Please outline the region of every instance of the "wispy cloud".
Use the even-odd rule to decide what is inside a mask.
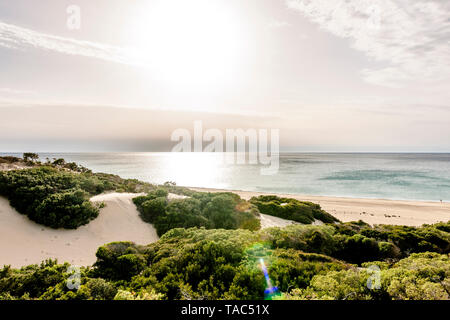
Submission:
[[[9,88],[0,88],[0,93],[11,94],[15,95],[30,94],[35,94],[35,91],[27,90],[21,90]]]
[[[291,26],[291,24],[286,21],[275,20],[275,19],[271,21],[270,21],[268,25],[270,29],[271,28],[283,28]]]
[[[47,34],[6,23],[0,22],[0,47],[12,49],[25,50],[33,48],[51,51],[71,55],[75,55],[94,58],[124,64],[137,64],[135,59],[133,59],[133,50],[88,41],[84,41]]]
[[[300,12],[326,30],[337,36],[350,39],[354,49],[361,51],[374,60],[387,63],[387,66],[362,70],[362,75],[366,81],[376,84],[394,87],[402,87],[411,84],[422,84],[439,83],[444,84],[450,80],[450,2],[435,0],[380,0],[375,2],[371,0],[286,0],[288,7]]]

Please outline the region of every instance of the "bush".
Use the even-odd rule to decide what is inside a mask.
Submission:
[[[140,207],[141,209],[141,216],[143,220],[150,223],[154,223],[157,219],[159,217],[165,214],[167,204],[167,199],[164,197],[159,197],[151,200],[147,200],[142,203]]]
[[[250,198],[250,203],[255,204],[261,213],[270,215],[306,224],[310,224],[318,220],[319,220],[325,223],[331,223],[338,222],[338,219],[321,209],[320,205],[309,202],[305,202],[290,198],[282,198],[275,196],[261,196]]]
[[[305,288],[309,285],[312,278],[316,275],[321,274],[325,274],[330,271],[337,270],[335,271],[342,270],[347,268],[346,264],[326,256],[312,253],[303,253],[303,252],[291,249],[278,249],[274,251],[272,259],[274,261],[269,268],[269,274],[270,274],[274,284],[280,291],[284,292],[289,291],[290,288]]]
[[[146,267],[146,261],[143,255],[143,248],[131,242],[115,242],[99,247],[96,253],[97,260],[94,266],[94,274],[99,277],[114,280],[128,280],[132,277],[140,273]]]
[[[351,223],[347,223],[336,227],[339,234],[354,234],[359,233],[364,236],[372,238],[378,241],[389,242],[395,246],[391,252],[391,257],[405,257],[414,252],[422,252],[427,251],[441,253],[450,253],[450,234],[447,230],[449,223],[440,223],[433,225],[425,225],[421,227],[398,226],[388,225],[379,225],[371,228],[368,224],[358,225]]]
[[[413,252],[419,252],[432,251],[440,253],[449,253],[450,234],[437,229],[441,224],[417,228],[396,226],[376,226],[372,228],[368,225],[354,222],[345,224],[316,226],[310,225],[293,225],[282,228],[271,228],[260,231],[261,237],[275,248],[294,249],[306,252],[320,253],[352,263],[360,264],[367,261],[382,260],[397,260],[408,255]]]
[[[105,280],[100,278],[95,278],[97,279],[91,279],[86,283],[86,287],[89,289],[90,295],[93,300],[113,300],[117,293],[117,289],[110,283]]]
[[[334,227],[330,226],[300,225],[291,225],[284,228],[270,228],[260,231],[263,240],[271,244],[271,246],[275,248],[292,249],[300,250],[305,252],[320,253],[327,255],[332,255],[336,250],[336,242],[333,236],[335,231]]]
[[[57,284],[64,280],[64,274],[69,266],[68,264],[58,265],[56,260],[48,260],[38,265],[32,265],[16,270],[12,269],[8,266],[5,266],[0,272],[0,293],[8,293],[11,295],[19,298],[25,295],[32,298],[36,298],[42,295],[48,288]]]
[[[141,246],[128,242],[115,242],[100,247],[97,252],[97,260],[93,268],[80,268],[80,289],[69,289],[66,282],[69,277],[68,264],[60,265],[51,261],[14,270],[7,266],[0,270],[0,299],[97,299],[141,300],[164,299],[259,299],[280,297],[290,299],[370,299],[374,300],[393,299],[449,299],[450,281],[450,262],[448,254],[440,254],[431,252],[415,253],[401,260],[389,258],[384,261],[374,261],[375,255],[386,256],[398,253],[398,248],[392,242],[378,241],[356,232],[366,230],[367,226],[356,224],[344,227],[347,231],[353,227],[354,234],[341,234],[342,228],[333,226],[293,225],[283,229],[275,228],[260,231],[186,228],[170,229],[160,240],[147,246]],[[266,281],[261,268],[261,260],[266,265],[271,282],[279,290],[272,296],[265,295]],[[359,267],[323,254],[323,250],[331,255],[344,254],[348,260],[369,260]],[[435,225],[411,229],[419,233],[435,229]],[[380,287],[367,286],[369,280]],[[303,251],[314,249],[317,253]],[[366,250],[374,255],[370,257]]]
[[[94,207],[90,202],[86,200],[87,195],[83,190],[77,189],[79,190],[69,191],[62,193],[51,194],[40,203],[33,212],[28,215],[30,219],[37,222],[53,228],[58,228],[75,229],[79,226],[86,224],[97,217],[99,213],[98,208]]]
[[[210,230],[191,228],[193,229],[173,229],[168,232],[157,242],[148,246],[148,255],[149,267],[141,274],[133,279],[130,285],[133,291],[138,291],[149,286],[162,293],[169,299],[222,299],[228,297],[240,298],[261,299],[264,293],[264,276],[259,270],[256,274],[254,269],[243,267],[242,262],[246,255],[246,248],[257,239],[250,231],[240,230]]]
[[[212,223],[202,213],[200,210],[200,202],[195,199],[178,199],[170,201],[163,214],[161,214],[155,222],[154,225],[157,230],[159,236],[174,228],[180,228],[201,227],[212,228]]]
[[[161,300],[165,297],[164,296],[163,294],[157,293],[153,290],[149,291],[147,290],[143,290],[138,293],[128,291],[124,290],[119,290],[114,298],[114,300]]]
[[[204,216],[208,218],[211,222],[213,228],[220,229],[220,228],[227,229],[237,229],[237,222],[234,218],[234,208],[236,204],[232,197],[225,195],[219,195],[211,198],[211,199],[206,205],[203,211]]]
[[[133,201],[137,207],[143,220],[153,224],[160,236],[172,229],[177,228],[204,227],[209,229],[213,228],[234,229],[240,228],[252,230],[256,230],[260,228],[260,222],[258,217],[255,213],[256,208],[235,194],[231,193],[204,193],[191,191],[189,198],[168,200],[168,193],[165,188],[174,189],[174,186],[169,185],[154,190],[144,196],[140,196],[133,199]]]
[[[87,223],[98,215],[98,209],[93,206],[89,201],[87,192],[84,192],[83,187],[90,178],[67,172],[62,172],[56,169],[48,167],[39,167],[26,170],[21,170],[5,172],[0,172],[0,194],[7,197],[10,201],[11,205],[21,213],[26,215],[34,221],[55,228],[74,228]],[[100,186],[101,182],[95,179],[91,179],[93,184]],[[102,187],[98,187],[96,191],[103,191]]]
[[[22,159],[17,157],[9,156],[0,156],[0,163],[9,163],[9,164],[13,163],[17,163],[22,161]]]
[[[33,162],[39,159],[39,155],[35,153],[24,153],[23,156],[24,161],[27,162]]]
[[[337,246],[336,250],[332,255],[342,260],[360,264],[360,263],[371,260],[376,260],[379,258],[380,254],[378,243],[375,239],[366,237],[360,234],[356,234],[350,237],[340,236],[336,236],[337,240]]]
[[[147,189],[154,188],[150,185],[130,180],[125,180],[112,175],[100,174],[94,174],[78,166],[77,172],[68,171],[64,168],[57,168],[49,166],[39,166],[29,169],[0,172],[0,195],[8,198],[11,204],[18,212],[27,215],[32,221],[54,228],[66,228],[73,229],[85,224],[98,216],[98,209],[89,202],[89,197],[110,190],[119,190],[133,192],[137,189]]]
[[[295,289],[285,296],[287,299],[364,299],[407,300],[411,299],[416,300],[446,300],[450,299],[449,293],[450,285],[450,261],[448,255],[441,255],[434,253],[421,253],[419,254],[414,254],[389,267],[385,265],[379,271],[379,283],[380,287],[371,289],[367,287],[367,280],[374,274],[365,269],[351,269],[339,271],[333,271],[323,275],[315,275],[311,281],[310,286],[306,289]],[[374,265],[383,265],[383,263],[373,262]]]

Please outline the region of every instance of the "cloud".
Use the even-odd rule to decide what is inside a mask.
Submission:
[[[372,67],[362,70],[362,77],[370,83],[393,87],[403,87],[413,84],[425,84],[439,83],[444,84],[450,80],[450,52],[449,48],[450,36],[450,2],[434,0],[380,0],[375,2],[370,0],[286,0],[287,6],[292,9],[298,11],[327,31],[339,37],[350,39],[353,48],[365,53],[369,57],[386,66],[376,68]]]
[[[31,103],[7,101],[0,101],[0,151],[41,150],[76,151],[170,151],[175,144],[170,138],[173,131],[181,127],[193,131],[194,120],[202,120],[205,128],[216,128],[223,132],[227,129],[248,128],[263,129],[278,128],[272,125],[274,117],[249,116],[221,113],[196,112],[149,109],[141,109],[124,106],[91,105],[87,104],[83,105],[72,103],[35,102]]]
[[[223,132],[227,129],[280,129],[280,144],[282,148],[288,147],[307,148],[300,150],[331,151],[376,151],[391,150],[402,151],[404,146],[418,147],[409,151],[424,151],[450,150],[450,141],[441,138],[450,136],[450,128],[447,122],[449,110],[424,110],[419,107],[415,113],[406,107],[393,113],[388,109],[380,113],[376,109],[367,111],[356,108],[339,108],[340,117],[336,117],[333,106],[319,108],[311,106],[296,111],[279,118],[218,113],[140,109],[123,106],[81,105],[73,103],[26,102],[0,102],[0,152],[11,152],[27,150],[44,151],[91,151],[95,152],[110,151],[170,151],[175,144],[170,139],[173,130],[184,128],[192,132],[194,121],[202,119],[205,130],[213,127]],[[348,123],[358,123],[354,127]],[[382,145],[384,149],[375,149]]]
[[[285,21],[275,20],[273,20],[268,24],[269,28],[283,28],[291,26],[291,24]]]
[[[27,90],[21,90],[9,88],[0,88],[0,93],[10,94],[14,95],[31,94],[35,94],[35,91]]]
[[[5,23],[0,22],[0,47],[22,50],[33,48],[57,52],[70,55],[74,55],[94,58],[124,64],[137,64],[133,57],[133,50],[109,45],[61,37],[47,34]]]

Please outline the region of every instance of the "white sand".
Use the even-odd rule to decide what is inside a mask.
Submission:
[[[290,220],[288,220],[277,217],[264,214],[260,214],[261,228],[262,229],[273,227],[283,227],[294,224],[298,224],[297,222]]]
[[[172,193],[168,193],[168,196],[167,197],[169,201],[172,200],[180,199],[184,199],[189,198],[188,196],[180,195]]]
[[[75,230],[53,229],[42,226],[31,221],[25,216],[20,214],[10,206],[8,200],[0,197],[0,267],[7,264],[17,267],[40,262],[49,258],[57,258],[59,262],[67,262],[77,265],[92,265],[96,260],[95,253],[98,247],[104,244],[115,241],[132,241],[139,244],[148,244],[159,240],[156,231],[152,225],[142,221],[136,208],[131,199],[138,195],[127,193],[111,193],[97,196],[91,199],[94,202],[104,202],[107,206],[100,210],[99,216],[88,224]]]
[[[431,224],[439,222],[446,222],[450,220],[450,203],[445,202],[409,201],[374,199],[341,198],[337,197],[313,196],[289,194],[276,194],[281,197],[293,198],[304,201],[308,201],[320,204],[323,209],[336,217],[343,222],[362,220],[370,224],[386,224],[416,226],[420,226],[424,224]],[[274,194],[275,193],[268,193],[244,191],[224,190],[204,188],[190,188],[193,190],[204,192],[217,192],[230,191],[240,195],[242,198],[247,200],[254,196]]]
[[[18,170],[27,169],[31,168],[31,167],[24,165],[26,164],[18,163],[0,163],[0,171],[7,171]]]

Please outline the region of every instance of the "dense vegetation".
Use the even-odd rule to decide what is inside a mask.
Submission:
[[[397,263],[391,264],[380,262],[367,263],[362,266],[366,268],[352,268],[345,270],[330,272],[324,275],[315,275],[307,288],[297,288],[283,296],[287,299],[315,299],[378,300],[386,299],[403,300],[450,300],[450,260],[449,255],[443,255],[435,253],[426,252],[413,254]],[[379,269],[379,278],[378,289],[372,290],[368,288],[367,283],[374,274],[369,265],[377,265]]]
[[[363,222],[340,223],[317,205],[292,199],[267,196],[252,198],[249,202],[232,193],[207,193],[197,192],[168,183],[158,187],[135,180],[125,180],[113,175],[96,173],[75,164],[67,163],[62,159],[40,163],[36,154],[28,153],[23,158],[0,157],[0,163],[25,163],[30,169],[0,172],[0,195],[7,197],[13,207],[34,221],[56,228],[75,228],[98,216],[98,208],[89,203],[89,197],[107,191],[142,192],[146,194],[133,199],[143,219],[154,224],[161,239],[155,243],[147,245],[137,245],[131,242],[117,242],[104,245],[96,250],[97,261],[93,266],[80,268],[79,289],[67,285],[73,276],[68,263],[60,264],[51,260],[17,269],[6,266],[0,270],[0,299],[91,299],[144,300],[167,299],[426,299],[450,299],[450,222],[414,227],[383,225],[371,226]],[[281,228],[260,229],[259,212],[304,223]],[[266,266],[273,287],[271,291],[262,271],[262,263]],[[324,225],[310,225],[317,220],[323,221]]]
[[[447,255],[450,251],[450,234],[448,229],[450,223],[441,223],[429,226],[425,225],[419,228],[402,226],[380,225],[373,227],[363,222],[344,223],[337,225],[311,226],[305,225],[295,225],[282,228],[272,228],[261,231],[264,241],[268,242],[271,246],[294,249],[309,252],[321,253],[347,262],[359,264],[364,262],[378,260],[394,260],[406,257],[415,252],[435,252]]]
[[[11,156],[1,156],[0,159],[0,163],[11,164],[15,163],[19,163],[23,160],[22,159],[17,157]]]
[[[321,209],[320,205],[314,203],[302,201],[290,198],[282,198],[272,195],[261,195],[263,196],[253,197],[249,200],[252,204],[256,205],[261,213],[295,221],[305,224],[310,224],[318,220],[322,221],[324,223],[329,223],[340,222],[335,217]]]
[[[282,229],[274,228],[259,231],[194,228],[186,229],[173,229],[164,234],[158,242],[145,246],[136,245],[130,242],[111,243],[98,248],[95,266],[80,269],[80,289],[68,289],[67,282],[72,273],[67,272],[69,265],[50,261],[18,269],[4,267],[0,272],[0,299],[262,299],[266,298],[279,299],[450,299],[450,260],[449,256],[450,234],[450,222],[414,228],[395,226],[371,227],[363,223],[351,223],[335,226],[293,225]],[[264,293],[267,286],[260,264],[262,260],[266,266],[272,283],[278,290],[270,295]],[[392,250],[380,251],[372,257],[367,255],[359,256],[368,246],[367,242],[373,243],[368,248],[385,248],[387,242]],[[379,270],[379,279],[372,279],[376,287],[369,287],[368,283],[374,275],[374,270]],[[366,241],[355,240],[355,236],[366,237]],[[367,237],[371,231],[375,238]]]
[[[168,199],[168,190],[175,191],[174,187],[163,186],[151,192],[144,196],[140,196],[133,199],[141,214],[143,220],[153,224],[160,236],[174,228],[204,227],[208,229],[235,229],[239,228],[253,230],[257,230],[260,228],[259,213],[257,209],[234,193],[219,193],[189,192],[185,198],[173,199]]]
[[[24,159],[20,161],[32,162],[33,167],[24,170],[0,171],[0,195],[9,199],[10,203],[18,212],[27,215],[32,221],[54,228],[63,228],[74,229],[87,223],[98,216],[98,207],[89,202],[89,197],[110,190],[137,192],[151,190],[153,186],[134,180],[124,180],[117,176],[92,172],[76,164],[66,163],[61,159],[57,159],[52,163],[45,165],[34,162],[36,158],[33,154],[24,154]],[[17,162],[18,158],[3,157],[1,161]]]

